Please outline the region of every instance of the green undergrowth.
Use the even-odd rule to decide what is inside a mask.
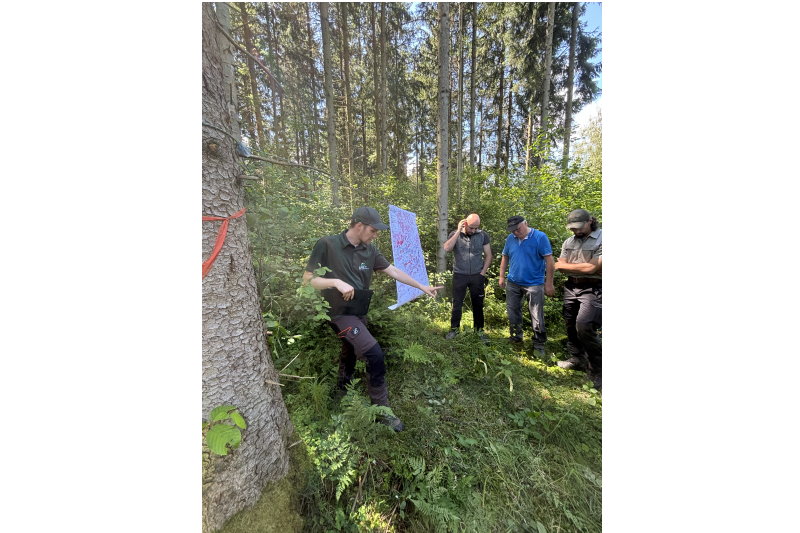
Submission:
[[[523,347],[508,343],[504,303],[495,296],[486,297],[486,329],[492,344],[485,346],[468,326],[453,341],[443,339],[449,327],[450,303],[445,299],[423,299],[388,312],[383,290],[377,292],[369,316],[370,328],[387,353],[387,380],[393,412],[405,422],[406,430],[399,433],[373,421],[387,410],[368,404],[363,363],[357,364],[357,381],[342,399],[334,396],[340,341],[321,323],[294,324],[282,333],[294,341],[273,352],[275,367],[284,373],[313,379],[282,378],[284,398],[301,443],[293,451],[292,482],[294,508],[302,517],[302,531],[515,531],[556,532],[601,530],[601,397],[581,373],[562,370],[553,363],[564,354],[564,329],[555,316],[549,330],[546,361],[536,358],[530,348],[530,325]],[[270,531],[253,517],[248,531]],[[462,326],[471,324],[471,313],[465,309]]]

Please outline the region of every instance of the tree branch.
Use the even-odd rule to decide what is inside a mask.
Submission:
[[[278,165],[286,166],[290,166],[303,168],[311,170],[330,176],[328,172],[314,167],[298,163],[294,163],[286,161],[282,161],[258,156],[251,155],[249,156],[241,156],[250,159],[254,159],[259,160]]]
[[[256,57],[246,50],[233,40],[233,39],[222,27],[215,19],[215,23],[220,31],[232,45],[255,61],[267,74],[282,95],[284,91],[282,87],[270,70]]]

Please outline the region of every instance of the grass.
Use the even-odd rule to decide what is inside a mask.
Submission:
[[[363,383],[357,383],[340,402],[333,399],[339,344],[326,326],[309,327],[295,343],[282,350],[274,365],[279,369],[300,354],[290,367],[295,375],[316,376],[317,380],[285,381],[284,397],[301,443],[293,451],[291,494],[267,498],[266,502],[283,502],[277,517],[263,511],[270,505],[262,502],[231,519],[224,531],[270,531],[268,524],[284,519],[284,531],[503,531],[592,532],[601,530],[601,395],[591,387],[583,373],[561,370],[553,362],[564,356],[564,333],[553,305],[548,311],[547,361],[533,358],[529,325],[524,346],[509,344],[504,303],[487,296],[485,329],[492,342],[486,347],[469,328],[450,342],[443,337],[449,328],[449,303],[445,300],[419,300],[390,313],[379,295],[370,312],[370,329],[386,351],[390,405],[407,427],[401,434],[373,421],[378,411],[369,405]],[[465,309],[462,325],[471,324],[471,313]],[[358,363],[356,375],[363,378],[363,363]],[[244,522],[247,529],[233,529]]]

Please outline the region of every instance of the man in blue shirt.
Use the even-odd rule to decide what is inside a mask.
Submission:
[[[555,293],[553,282],[554,263],[549,238],[542,232],[529,227],[523,216],[513,216],[507,220],[508,229],[511,233],[507,238],[502,253],[499,277],[499,286],[506,289],[506,303],[510,326],[510,341],[515,342],[523,342],[521,303],[523,296],[527,298],[533,326],[533,348],[539,355],[543,355],[546,339],[546,330],[544,320],[544,295],[552,297]],[[506,270],[509,266],[508,274],[506,283]]]

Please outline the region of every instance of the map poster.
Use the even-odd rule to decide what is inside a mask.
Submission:
[[[428,285],[429,281],[420,242],[415,213],[401,209],[389,204],[389,222],[391,235],[394,266],[401,270],[423,285]],[[393,310],[425,293],[396,280],[397,294],[397,303],[388,308]]]

